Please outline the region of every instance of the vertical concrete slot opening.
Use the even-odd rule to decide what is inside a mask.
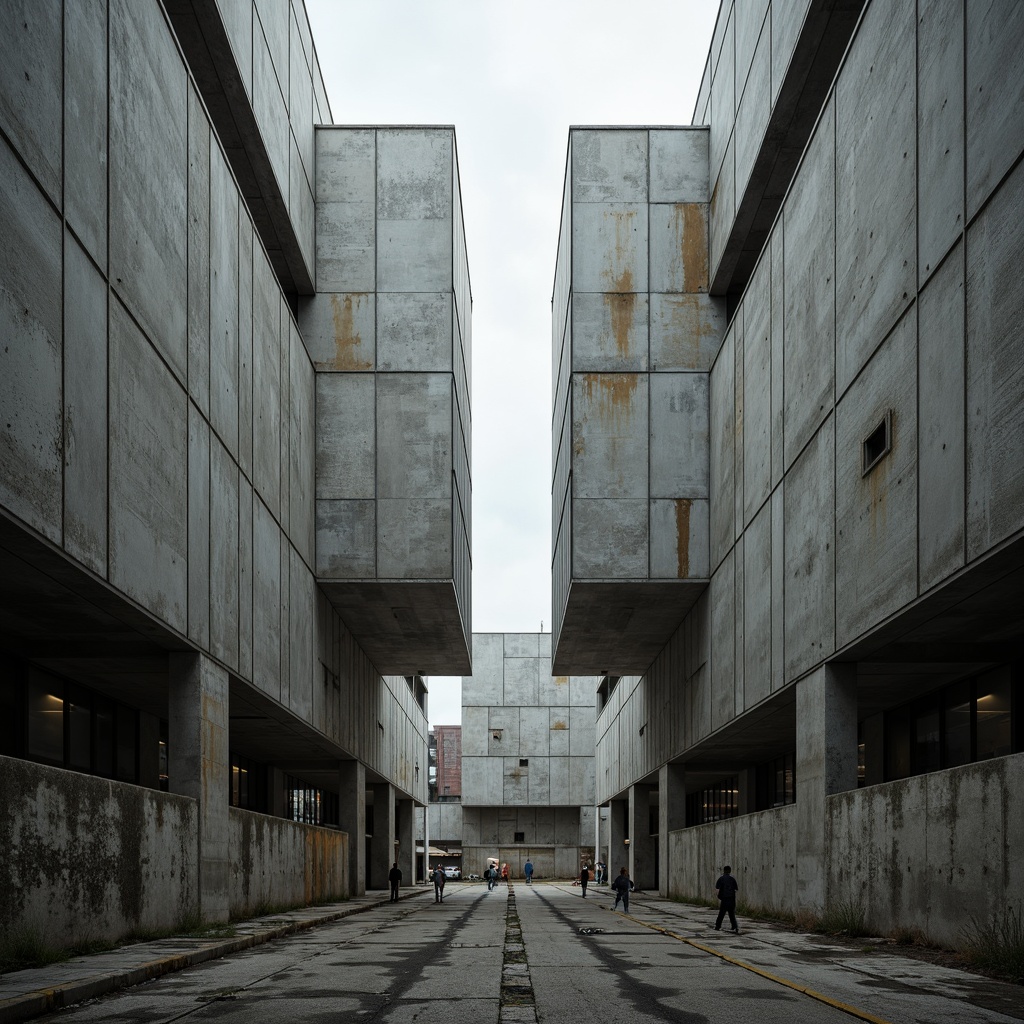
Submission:
[[[862,476],[866,476],[891,449],[892,433],[892,412],[888,410],[881,421],[862,443]]]

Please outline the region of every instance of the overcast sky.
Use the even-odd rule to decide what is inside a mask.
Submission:
[[[483,0],[305,0],[335,123],[352,125],[447,124],[455,125],[473,299],[472,409],[473,455],[473,627],[475,632],[532,632],[551,629],[551,298],[569,125],[690,124],[717,12],[718,0],[634,0],[630,3],[518,0],[508,4]],[[430,724],[458,724],[461,720],[460,681],[433,677],[428,681]]]

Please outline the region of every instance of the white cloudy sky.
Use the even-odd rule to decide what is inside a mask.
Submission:
[[[690,124],[718,8],[717,0],[633,0],[632,4],[575,0],[361,0],[305,0],[335,124],[453,124],[456,134],[473,297],[472,429],[473,433],[473,629],[480,632],[550,632],[551,297],[569,124]],[[433,677],[429,682],[430,724],[461,721],[460,681]]]

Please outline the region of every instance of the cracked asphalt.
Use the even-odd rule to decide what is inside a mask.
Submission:
[[[154,1024],[173,1021],[260,1024],[355,1021],[428,1024],[599,1021],[604,1024],[653,1022],[791,1024],[810,1022],[888,1021],[892,1024],[1007,1024],[1024,1018],[1024,989],[883,952],[866,953],[839,947],[817,938],[755,924],[737,937],[708,928],[709,911],[639,894],[633,898],[630,916],[611,912],[608,892],[592,885],[585,901],[571,885],[541,883],[487,891],[484,885],[450,883],[440,906],[427,893],[328,923],[36,1019],[49,1021]]]

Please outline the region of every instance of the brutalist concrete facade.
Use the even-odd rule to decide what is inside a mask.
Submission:
[[[551,634],[475,634],[473,638],[474,675],[462,679],[463,871],[481,874],[489,857],[499,857],[520,878],[526,860],[531,858],[539,876],[574,877],[579,871],[581,860],[593,863],[595,829],[594,788],[595,679],[551,675]]]
[[[1024,358],[1020,337],[1024,292],[1016,270],[1022,254],[1024,13],[1013,3],[723,4],[695,117],[709,138],[709,290],[727,302],[728,326],[710,360],[710,580],[662,651],[646,665],[639,658],[603,686],[597,729],[597,797],[611,806],[605,844],[628,855],[638,881],[672,894],[703,895],[724,862],[738,870],[750,904],[819,913],[846,900],[862,906],[873,929],[913,927],[942,942],[959,942],[963,905],[987,921],[1023,900],[1021,800],[1024,567]],[[978,731],[997,693],[1006,741],[983,749],[980,731],[971,734],[968,753],[952,756],[953,706],[961,692]],[[758,791],[764,768],[788,759],[795,770],[795,803],[772,807]],[[734,795],[739,816],[698,825],[686,805],[717,786]],[[904,727],[910,767],[899,761]],[[831,70],[808,59],[834,54]],[[789,161],[791,169],[780,183],[772,175]]]
[[[313,302],[321,255],[315,240],[320,187],[315,126],[332,120],[302,4],[210,0],[45,0],[7,3],[0,12],[0,754],[15,752],[18,772],[5,773],[3,927],[24,926],[71,938],[168,927],[197,910],[210,921],[248,910],[262,902],[325,898],[383,885],[398,842],[412,878],[414,806],[426,803],[425,685],[406,665],[436,650],[391,589],[382,602],[376,575],[435,586],[451,597],[431,629],[453,651],[452,671],[467,665],[468,526],[462,552],[409,567],[401,559],[423,543],[408,536],[409,518],[392,514],[388,541],[394,554],[388,574],[374,574],[358,618],[326,591],[318,569],[340,546],[316,508],[324,462],[366,442],[366,423],[334,424],[322,439],[319,348],[295,315]],[[418,139],[446,153],[444,218],[452,251],[448,284],[437,284],[450,304],[459,301],[459,354],[468,352],[469,301],[452,131],[388,135],[392,174],[408,145],[410,167],[422,166]],[[187,852],[166,873],[173,890],[136,872],[122,879],[117,860],[153,819],[175,836],[158,840],[172,861],[178,844]],[[56,806],[82,795],[104,820],[123,822],[120,853],[86,821],[53,830],[39,803]],[[64,709],[63,752],[35,754],[36,731],[52,708]],[[242,777],[264,779],[263,811],[228,806],[227,793]],[[287,821],[286,796],[315,791],[319,826]],[[126,721],[126,753],[98,741],[114,708]],[[379,613],[390,647],[370,654],[357,637]],[[407,417],[434,415],[433,391],[408,389]],[[444,377],[451,451],[457,402],[453,355]],[[375,495],[412,506],[434,496],[379,487]],[[403,241],[406,262],[434,258],[418,248],[424,237],[413,228]],[[461,448],[444,465],[458,478],[460,451],[468,452],[468,409],[460,411]],[[423,370],[430,345],[411,334],[403,351]],[[88,879],[97,873],[119,879],[112,899]],[[352,135],[333,135],[335,155],[360,146]],[[468,472],[459,477],[459,500],[468,508]],[[373,805],[374,836],[367,836],[366,806]],[[84,779],[68,766],[108,778]],[[390,324],[398,348],[403,323]]]

